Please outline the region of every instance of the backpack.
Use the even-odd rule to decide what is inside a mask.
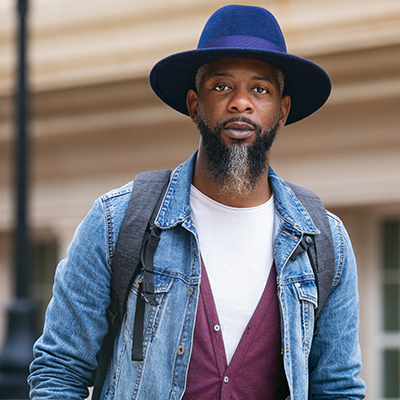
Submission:
[[[133,336],[132,355],[132,361],[143,361],[143,335],[145,303],[154,306],[158,305],[154,295],[153,272],[153,257],[159,241],[159,230],[154,224],[169,182],[171,170],[160,170],[141,173],[136,176],[127,210],[122,224],[112,263],[111,292],[111,303],[107,310],[107,317],[109,324],[109,330],[103,342],[99,355],[92,400],[99,399],[109,364],[113,354],[114,338],[125,314],[130,289],[136,277],[143,267],[143,278],[138,288],[138,292]],[[335,264],[333,242],[330,227],[325,208],[318,196],[311,191],[293,184],[288,184],[310,215],[314,223],[321,233],[315,237],[305,234],[291,256],[293,262],[301,252],[307,252],[314,272],[318,293],[318,306],[315,313],[315,327],[314,336],[318,333],[317,322],[332,286]]]

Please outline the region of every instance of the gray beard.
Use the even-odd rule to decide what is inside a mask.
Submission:
[[[244,117],[238,118],[233,118],[217,125],[214,129],[210,128],[204,120],[198,117],[198,127],[202,136],[204,146],[206,151],[207,167],[210,177],[219,188],[221,193],[226,194],[246,196],[255,189],[257,183],[267,167],[268,163],[268,152],[271,147],[277,132],[278,127],[278,123],[274,126],[267,129],[261,135],[261,127]],[[236,121],[242,121],[250,124],[255,128],[256,138],[254,142],[250,145],[245,145],[240,143],[228,146],[224,143],[221,137],[221,132],[225,124]]]
[[[222,183],[221,192],[224,193],[238,194],[242,196],[248,195],[254,188],[254,184],[250,178],[250,167],[248,146],[239,144],[228,147],[230,159],[226,173],[226,176]]]

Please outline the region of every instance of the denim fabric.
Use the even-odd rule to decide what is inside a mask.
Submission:
[[[364,382],[357,376],[362,366],[358,338],[358,302],[356,264],[349,238],[340,220],[328,212],[334,241],[336,266],[334,284],[319,322],[319,332],[313,341],[314,321],[314,309],[317,304],[317,292],[313,272],[307,256],[303,253],[294,261],[288,259],[304,233],[318,233],[307,212],[290,189],[271,169],[270,180],[273,189],[276,209],[274,247],[278,293],[281,316],[282,348],[285,370],[291,394],[290,399],[304,400],[308,398],[309,384],[313,399],[359,399],[365,396]],[[189,198],[190,186],[196,154],[175,170],[156,223],[162,229],[161,238],[154,260],[155,270],[154,279],[159,307],[146,307],[144,341],[144,362],[131,362],[132,337],[137,288],[134,283],[129,295],[127,313],[115,341],[114,354],[102,393],[102,399],[178,400],[183,396],[192,346],[201,275],[197,236],[191,217]],[[88,394],[87,387],[92,386],[97,363],[95,359],[107,330],[106,309],[110,301],[110,287],[111,265],[116,242],[131,192],[132,182],[122,188],[110,192],[96,201],[92,209],[79,226],[68,249],[66,258],[57,267],[52,299],[49,305],[43,334],[34,346],[35,359],[32,364],[29,379],[31,387],[31,399],[84,399]]]

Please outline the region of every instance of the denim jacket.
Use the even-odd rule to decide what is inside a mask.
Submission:
[[[362,366],[358,338],[358,299],[356,265],[351,243],[344,227],[337,217],[328,213],[335,248],[335,275],[331,291],[320,318],[318,334],[313,338],[314,326],[314,310],[317,305],[317,291],[313,270],[305,252],[294,261],[289,258],[304,233],[319,233],[307,212],[289,187],[270,168],[270,181],[274,194],[276,214],[274,230],[274,254],[277,273],[277,291],[281,314],[282,350],[286,375],[291,394],[290,399],[307,400],[310,388],[313,399],[359,399],[365,396],[364,383],[358,375]],[[156,223],[161,229],[161,239],[154,258],[154,281],[159,306],[146,306],[144,341],[144,362],[131,361],[132,338],[137,290],[137,284],[133,285],[128,298],[127,312],[115,341],[114,353],[102,392],[102,399],[178,400],[183,397],[190,358],[201,276],[197,234],[191,216],[189,193],[196,154],[174,171]],[[57,267],[52,299],[49,305],[43,334],[34,346],[35,359],[32,364],[29,378],[31,399],[85,399],[88,394],[87,387],[92,386],[97,363],[96,358],[107,330],[106,310],[110,301],[110,282],[113,254],[132,188],[132,183],[100,197],[77,229],[66,256]]]

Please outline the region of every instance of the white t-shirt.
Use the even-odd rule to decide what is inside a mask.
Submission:
[[[272,197],[265,203],[259,206],[248,208],[240,208],[230,207],[219,203],[207,197],[192,185],[190,195],[190,201],[193,219],[199,238],[200,250],[210,283],[222,333],[228,365],[229,364],[239,343],[243,333],[255,310],[263,293],[273,261],[274,202]]]

